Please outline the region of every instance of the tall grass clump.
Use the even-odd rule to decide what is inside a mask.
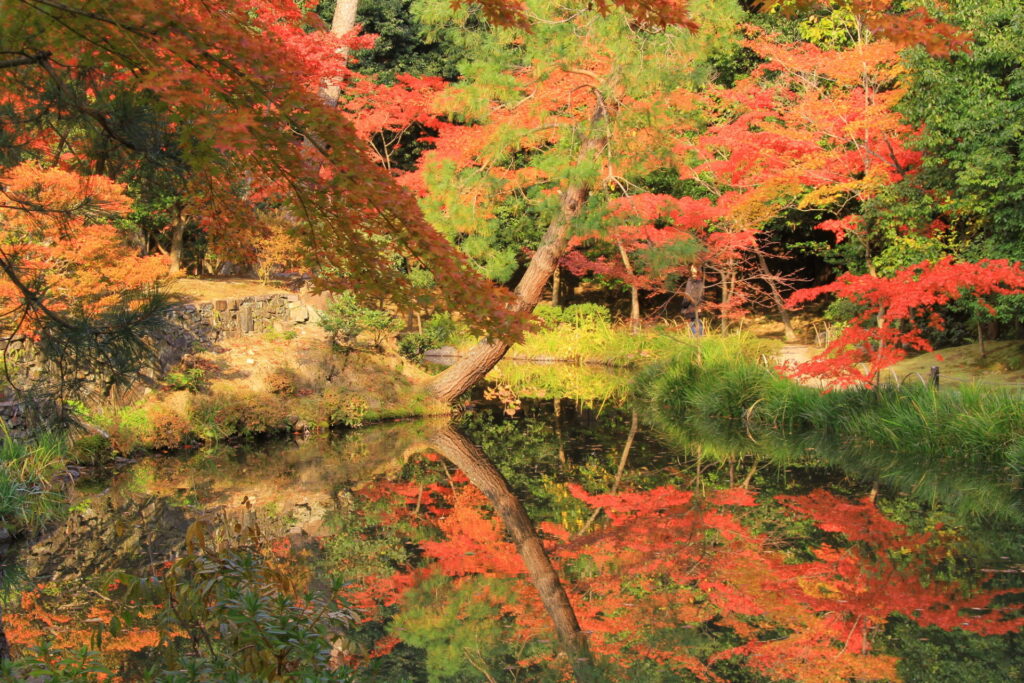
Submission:
[[[541,359],[593,363],[624,367],[632,366],[671,355],[680,344],[690,337],[671,328],[658,326],[635,332],[624,326],[597,321],[591,325],[580,327],[562,324],[527,334],[522,343],[512,346],[508,358],[519,359]]]
[[[1019,391],[997,387],[969,386],[938,390],[922,385],[873,389],[849,389],[827,393],[789,381],[760,360],[764,351],[754,342],[740,338],[707,338],[681,349],[672,359],[643,370],[633,390],[651,405],[650,418],[668,438],[678,443],[701,445],[706,455],[725,457],[737,454],[756,454],[780,464],[822,463],[841,467],[849,476],[888,485],[929,503],[942,503],[960,515],[988,515],[1018,520],[1022,514],[1021,477],[1024,472],[1024,398]]]
[[[43,433],[30,442],[15,441],[9,434],[4,433],[0,443],[0,525],[15,534],[41,528],[59,516],[63,509],[64,497],[54,481],[66,468],[65,456],[67,448],[65,439],[57,434]]]
[[[601,404],[623,402],[628,392],[632,378],[629,371],[614,367],[597,365],[583,365],[560,363],[540,363],[508,361],[498,364],[488,375],[488,379],[499,384],[507,385],[520,397],[546,399],[569,398],[584,401],[592,401]]]

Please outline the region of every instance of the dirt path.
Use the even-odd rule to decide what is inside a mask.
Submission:
[[[820,350],[812,345],[802,344],[790,344],[782,345],[776,357],[777,361],[781,364],[791,361],[798,363],[806,362],[816,355]]]
[[[166,287],[166,291],[181,297],[185,303],[205,302],[220,299],[234,299],[280,293],[294,293],[281,283],[274,281],[265,284],[258,279],[238,278],[215,278],[207,277],[201,278],[183,277],[173,281]]]

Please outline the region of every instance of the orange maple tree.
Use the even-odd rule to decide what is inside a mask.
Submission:
[[[47,125],[50,116],[77,121],[88,132],[134,153],[146,153],[146,143],[131,137],[118,109],[125,92],[146,98],[146,108],[158,118],[168,141],[179,149],[189,174],[185,212],[196,217],[212,239],[252,252],[250,235],[260,236],[260,203],[270,202],[293,216],[290,235],[306,246],[308,264],[316,266],[323,285],[338,288],[354,285],[409,305],[415,299],[435,298],[446,307],[460,308],[474,325],[508,333],[519,329],[520,319],[503,308],[506,297],[472,273],[461,256],[423,220],[412,196],[396,187],[385,170],[374,163],[345,113],[320,100],[319,89],[347,78],[347,48],[369,44],[358,36],[333,37],[320,20],[289,0],[134,2],[87,2],[74,5],[29,0],[18,13],[3,13],[4,34],[18,37],[0,71],[0,95],[22,118],[0,123],[14,147],[37,159],[65,143],[59,130]],[[434,271],[439,286],[430,292],[416,289],[393,262],[396,250],[412,264]],[[90,158],[77,158],[76,167],[93,165]],[[391,246],[382,251],[381,238]]]
[[[67,311],[94,316],[118,305],[130,304],[131,295],[157,285],[167,269],[166,258],[161,256],[138,257],[111,221],[129,210],[131,204],[122,187],[105,176],[84,175],[57,167],[45,168],[34,162],[26,162],[10,170],[0,181],[0,261],[7,277],[0,279],[0,296],[4,310],[21,310],[21,315],[7,317],[18,321],[7,330],[9,334],[32,334],[33,329],[44,318]],[[20,303],[32,296],[34,305],[24,308]]]

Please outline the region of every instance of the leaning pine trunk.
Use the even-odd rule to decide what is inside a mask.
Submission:
[[[570,658],[576,681],[594,681],[594,663],[587,639],[581,628],[563,587],[521,502],[510,489],[506,480],[482,452],[465,437],[450,426],[438,432],[430,441],[441,455],[457,466],[478,489],[485,494],[498,514],[516,546],[525,566],[547,612],[553,623],[562,648]]]
[[[567,245],[571,222],[579,213],[593,188],[593,180],[572,182],[563,192],[558,212],[552,219],[521,280],[515,290],[516,299],[510,308],[516,312],[530,312],[540,300],[544,287],[552,276]],[[497,340],[483,340],[465,356],[435,378],[428,387],[431,394],[442,401],[452,401],[485,376],[501,359],[511,346],[508,342]],[[601,151],[605,146],[607,139],[602,125],[607,115],[603,105],[599,104],[597,110],[591,121],[591,133],[582,144],[577,157],[577,164],[584,162]]]

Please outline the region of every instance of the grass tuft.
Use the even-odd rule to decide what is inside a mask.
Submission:
[[[709,338],[682,350],[669,360],[642,371],[633,391],[649,402],[651,419],[669,439],[682,444],[701,444],[706,455],[724,457],[751,452],[783,465],[820,461],[841,467],[849,476],[894,487],[928,503],[942,503],[959,515],[1021,519],[1021,479],[1024,474],[1024,402],[1020,391],[990,386],[968,385],[938,390],[918,385],[878,389],[853,389],[824,393],[815,388],[799,385],[782,377],[761,360],[765,350],[751,339]]]

